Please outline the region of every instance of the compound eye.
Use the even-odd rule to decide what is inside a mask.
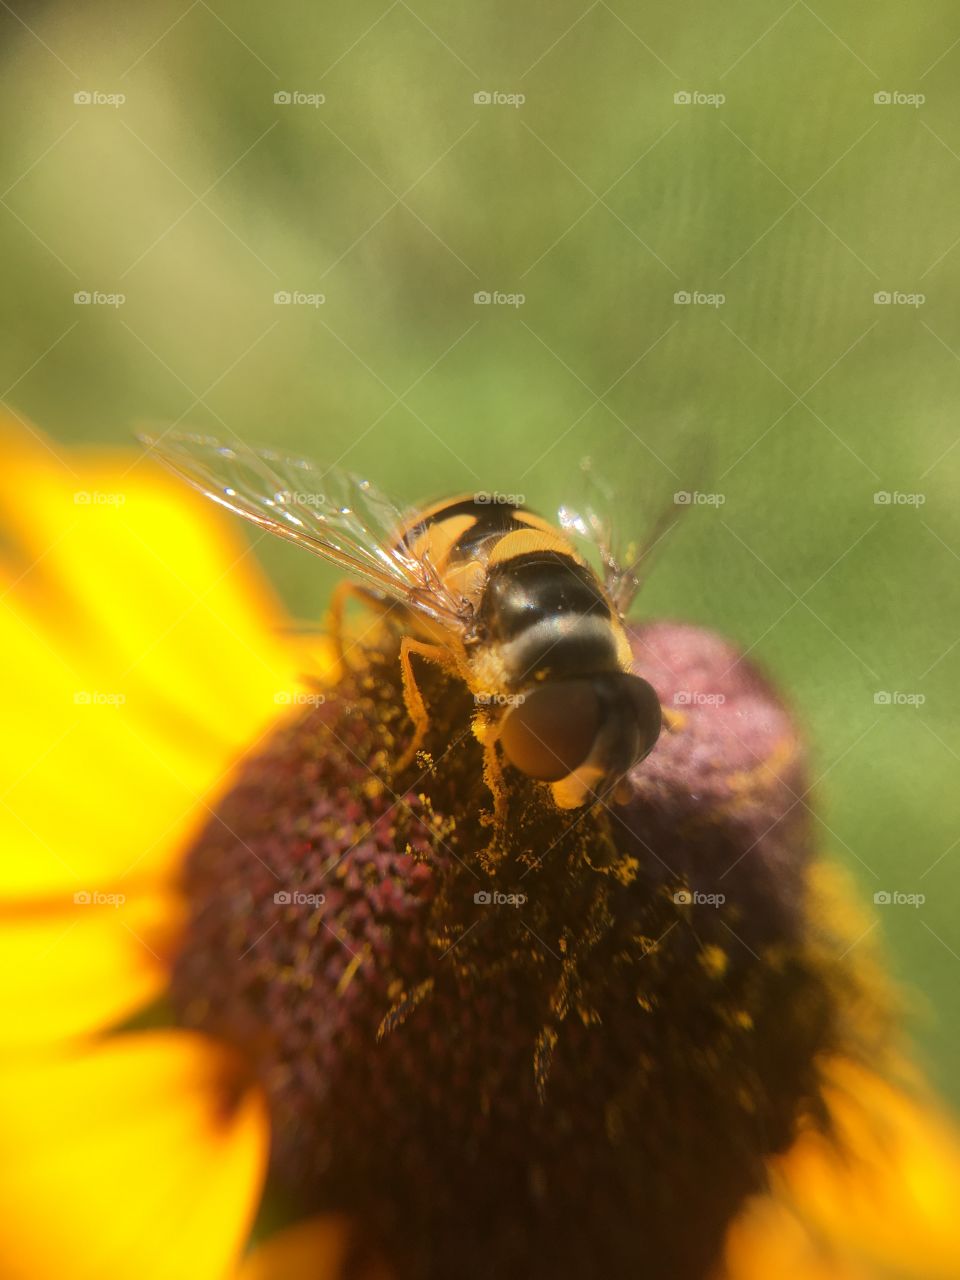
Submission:
[[[587,680],[567,680],[545,683],[527,693],[524,700],[510,712],[501,730],[500,739],[507,759],[526,776],[545,782],[559,781],[574,771],[591,754],[600,726],[600,710],[599,699],[592,682]]]
[[[639,762],[648,755],[656,743],[661,732],[662,722],[661,706],[657,695],[651,684],[640,677],[629,675],[624,678],[624,684],[635,714],[637,727],[639,734],[639,748],[633,763]]]

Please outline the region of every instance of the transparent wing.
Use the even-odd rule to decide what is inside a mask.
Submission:
[[[561,527],[577,541],[584,542],[594,550],[600,562],[601,574],[606,590],[621,616],[626,615],[643,581],[650,566],[644,562],[659,540],[668,534],[676,518],[675,513],[665,511],[657,522],[653,535],[639,549],[633,543],[619,547],[610,519],[590,506],[582,504],[577,510],[565,505],[559,509],[558,517]]]
[[[709,468],[708,449],[701,438],[696,439],[696,457],[693,444],[686,446],[687,457],[672,465],[662,461],[655,493],[629,467],[619,466],[617,483],[601,473],[591,457],[583,458],[579,465],[581,502],[560,508],[557,518],[562,528],[598,560],[604,586],[621,615],[625,616],[654,563],[656,553],[690,505],[691,491],[698,489],[693,477],[700,479]]]
[[[612,527],[611,510],[615,497],[612,487],[599,477],[594,467],[592,458],[586,457],[580,460],[579,468],[583,495],[575,506],[562,505],[558,511],[558,522],[563,530],[577,540],[585,543],[596,552],[606,587],[609,592],[619,573],[623,550],[617,546],[617,538]]]
[[[260,527],[302,547],[346,570],[375,590],[454,628],[463,622],[463,603],[448,591],[428,559],[414,555],[397,539],[404,513],[367,480],[354,474],[264,448],[251,448],[239,442],[225,443],[213,437],[172,431],[154,435],[140,434],[140,441],[169,468],[214,501]]]

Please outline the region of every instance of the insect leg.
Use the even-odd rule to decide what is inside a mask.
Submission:
[[[507,814],[507,798],[501,762],[497,749],[497,743],[505,715],[501,713],[495,717],[491,716],[486,708],[481,708],[475,715],[473,723],[473,733],[483,747],[483,777],[494,803],[494,829],[499,832],[505,825]]]
[[[483,776],[494,802],[494,827],[498,832],[505,826],[507,814],[507,800],[501,763],[497,750],[497,734],[491,734],[483,742]]]
[[[405,634],[401,640],[399,655],[400,659],[404,701],[409,715],[414,725],[414,735],[409,745],[395,764],[397,770],[403,770],[411,763],[420,747],[429,725],[429,715],[415,677],[410,655],[416,654],[458,675],[458,665],[450,651],[442,646],[422,641]]]
[[[354,598],[380,613],[385,613],[393,606],[393,602],[386,600],[369,589],[348,579],[344,579],[337,584],[331,595],[329,609],[329,630],[341,672],[345,671],[344,621],[346,606],[349,599]]]

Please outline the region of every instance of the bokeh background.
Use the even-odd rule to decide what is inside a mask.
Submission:
[[[960,972],[960,727],[956,704],[960,663],[960,308],[960,14],[944,0],[912,10],[893,0],[649,4],[628,0],[453,6],[434,0],[359,0],[349,5],[175,2],[137,6],[95,2],[0,7],[0,400],[62,442],[124,445],[137,423],[161,421],[288,447],[368,474],[405,502],[478,487],[522,494],[545,510],[582,499],[581,457],[591,455],[627,533],[643,538],[680,490],[702,493],[660,549],[637,612],[688,618],[725,631],[776,675],[812,740],[813,804],[824,851],[847,866],[907,995],[922,1056],[941,1090],[960,1102],[956,993]],[[261,542],[256,551],[297,617],[318,618],[334,575],[291,548]],[[872,904],[876,893],[924,894],[922,906]],[[515,296],[478,304],[476,293]]]

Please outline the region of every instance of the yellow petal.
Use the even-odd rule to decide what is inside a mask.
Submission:
[[[955,1221],[960,1197],[960,1142],[946,1117],[871,1071],[846,1060],[834,1060],[825,1071],[825,1095],[834,1134],[829,1138],[813,1128],[803,1131],[786,1154],[771,1163],[771,1194],[752,1198],[727,1235],[723,1280],[866,1280],[893,1273],[918,1280],[955,1280],[960,1274],[960,1238]]]
[[[347,1219],[331,1215],[308,1220],[285,1229],[270,1237],[251,1253],[240,1268],[237,1280],[337,1280],[341,1277],[351,1238],[351,1230]]]
[[[924,1280],[953,1280],[960,1275],[960,1232],[957,1228],[957,1209],[960,1204],[960,1139],[946,1117],[870,1071],[847,1061],[831,1063],[826,1098],[836,1133],[834,1144],[814,1131],[803,1133],[776,1169],[778,1190],[818,1232],[857,1255]]]
[[[152,1280],[219,1280],[233,1271],[259,1197],[266,1154],[266,1117],[258,1091],[238,1092],[234,1061],[208,1040],[184,1033],[144,1033],[116,1037],[90,1051],[0,1072],[0,1248],[4,1280]]]
[[[0,1050],[38,1046],[115,1025],[160,995],[166,985],[180,907],[172,895],[146,891],[130,885],[110,893],[82,891],[77,902],[21,905],[0,910]]]
[[[1,541],[13,544],[0,567],[0,662],[5,673],[3,738],[0,744],[0,890],[7,898],[110,888],[123,876],[167,873],[242,751],[253,748],[298,690],[303,672],[321,676],[333,668],[328,650],[291,643],[281,635],[282,612],[266,590],[245,544],[214,507],[137,454],[90,455],[65,450],[63,466],[23,428],[0,423],[5,464],[0,473]]]
[[[784,1205],[770,1197],[760,1196],[750,1201],[731,1228],[726,1240],[724,1265],[716,1280],[867,1280],[867,1273],[848,1259],[842,1261],[831,1244],[818,1240],[807,1225]]]
[[[241,1267],[236,1280],[340,1280],[349,1274],[350,1280],[390,1280],[390,1273],[378,1260],[361,1260],[354,1248],[354,1244],[362,1244],[362,1230],[345,1217],[331,1214],[313,1218],[287,1228],[268,1238],[249,1255]]]

